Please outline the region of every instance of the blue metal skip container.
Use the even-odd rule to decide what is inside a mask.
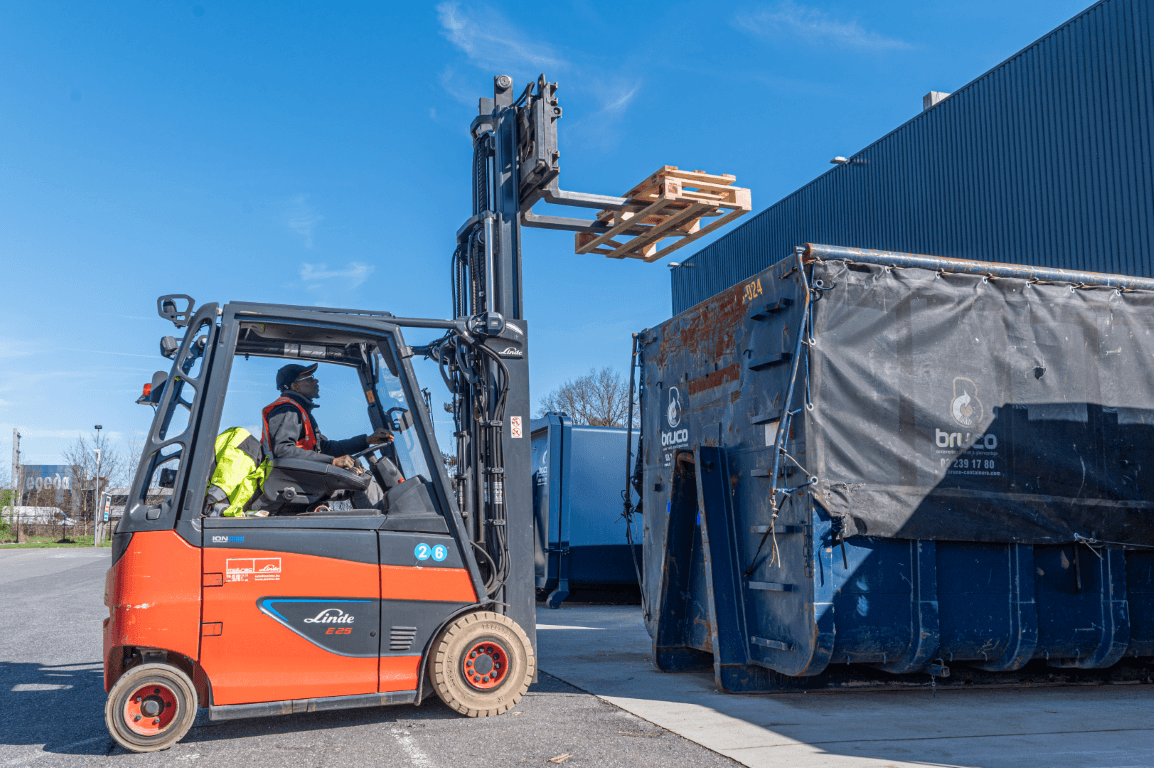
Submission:
[[[1154,649],[1154,364],[1154,280],[822,246],[812,246],[640,336],[646,618],[659,668],[673,672],[711,662],[719,688],[732,692],[775,691],[867,682],[884,685],[931,681],[999,682],[1034,672],[1059,683],[1098,670],[1138,675]]]
[[[625,478],[627,430],[620,428],[575,425],[567,414],[550,412],[531,423],[535,531],[536,585],[539,594],[546,593],[549,607],[559,607],[573,589],[611,590],[636,589],[638,583],[633,556],[627,542],[621,492]],[[638,436],[634,433],[631,455],[635,455]],[[640,543],[633,552],[640,563]]]

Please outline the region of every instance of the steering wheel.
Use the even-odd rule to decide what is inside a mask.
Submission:
[[[369,445],[366,449],[352,454],[348,454],[351,459],[356,460],[373,452],[383,449],[387,442],[383,442],[381,443]]]

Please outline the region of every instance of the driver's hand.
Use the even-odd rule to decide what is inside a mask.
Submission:
[[[393,434],[391,430],[383,428],[376,430],[372,435],[368,436],[367,441],[370,445],[376,445],[387,442],[393,442]]]
[[[333,465],[343,469],[350,470],[354,467],[354,461],[349,455],[345,455],[333,459],[332,463]]]

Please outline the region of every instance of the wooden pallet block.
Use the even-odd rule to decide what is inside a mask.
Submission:
[[[751,210],[750,190],[732,186],[736,179],[731,175],[715,175],[697,171],[683,171],[673,166],[664,166],[622,196],[631,200],[624,210],[602,210],[597,213],[596,219],[610,228],[602,233],[576,233],[575,248],[577,254],[594,253],[613,258],[635,258],[653,262],[713,231]],[[660,248],[662,241],[676,237],[672,243]]]

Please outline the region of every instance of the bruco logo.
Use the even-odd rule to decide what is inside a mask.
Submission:
[[[666,414],[667,421],[670,428],[676,428],[680,423],[682,407],[679,389],[675,387],[670,387],[668,397],[668,402]]]
[[[953,381],[953,397],[950,407],[951,417],[960,425],[966,427],[974,426],[981,421],[984,414],[982,403],[977,396],[977,385],[971,380],[964,377],[956,377]]]
[[[678,429],[681,419],[683,404],[679,390],[675,387],[670,387],[668,395],[668,402],[666,412],[667,422],[672,432],[661,431],[662,447],[674,447],[688,442],[689,438],[687,428]]]
[[[328,608],[323,610],[314,617],[307,619],[303,619],[304,623],[317,624],[350,624],[354,623],[354,616],[336,608]]]

